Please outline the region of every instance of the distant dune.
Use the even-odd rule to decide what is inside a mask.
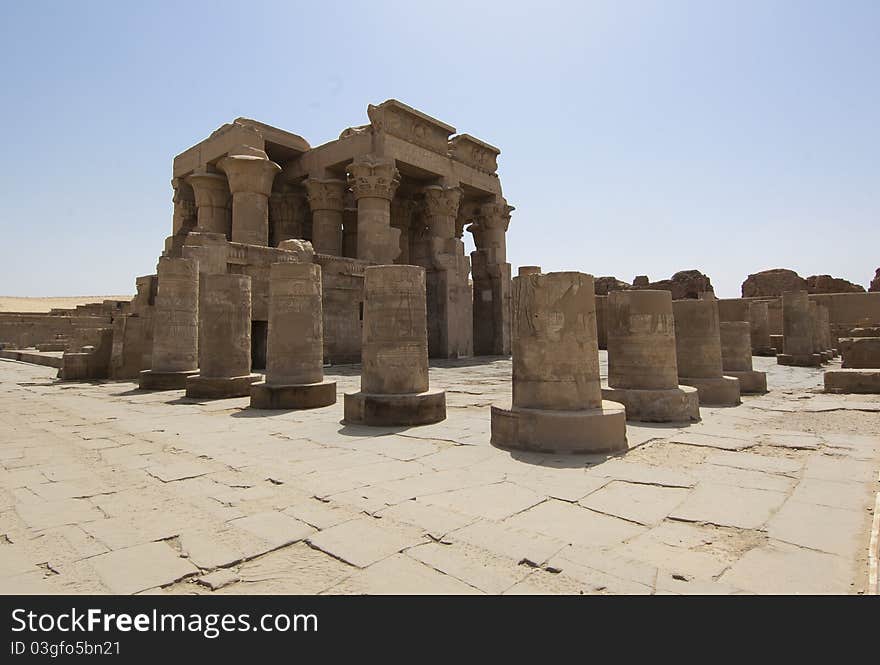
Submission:
[[[31,313],[48,312],[52,309],[58,308],[71,309],[79,305],[94,303],[100,303],[106,300],[117,300],[130,301],[133,296],[129,295],[106,295],[100,296],[39,297],[26,297],[0,296],[0,312],[27,312]]]

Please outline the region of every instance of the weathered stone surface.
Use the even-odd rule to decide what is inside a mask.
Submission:
[[[875,272],[875,274],[870,283],[868,291],[871,292],[876,292],[880,291],[880,267]]]
[[[780,296],[787,291],[807,291],[807,281],[792,270],[781,268],[776,268],[749,275],[742,285],[741,289],[742,297],[746,298],[751,297]]]
[[[345,395],[345,417],[347,422],[371,425],[409,425],[434,423],[445,419],[445,391],[429,391],[425,288],[425,271],[421,266],[373,266],[365,269],[365,295],[363,329],[363,355],[360,392]]]
[[[810,294],[851,293],[864,293],[865,289],[860,285],[853,283],[841,278],[836,278],[829,275],[814,275],[806,278],[807,290]]]
[[[700,403],[714,405],[736,405],[740,403],[740,387],[737,380],[723,376],[722,361],[722,351],[718,309],[718,301],[710,299],[673,300],[677,368],[680,384],[695,387],[698,391]]]
[[[543,450],[557,452],[617,451],[626,447],[625,415],[621,406],[602,400],[599,376],[595,298],[592,275],[567,272],[518,276],[513,283],[513,397],[511,409],[492,407],[492,443],[497,446],[525,450]]]
[[[311,545],[340,559],[360,568],[364,568],[380,560],[391,556],[406,549],[427,541],[425,534],[419,529],[369,517],[348,521],[320,532],[308,539]]]
[[[735,409],[703,409],[703,422],[686,427],[630,426],[630,437],[640,445],[621,456],[507,452],[491,447],[487,405],[510,397],[510,359],[468,365],[442,362],[431,365],[431,384],[454,388],[448,421],[419,430],[341,425],[342,404],[315,411],[246,418],[245,399],[221,405],[180,401],[113,383],[63,387],[52,380],[50,367],[0,361],[0,492],[9,499],[0,538],[0,555],[15,547],[1,585],[6,592],[97,593],[110,592],[92,562],[112,548],[165,547],[163,560],[193,564],[178,583],[167,571],[135,592],[224,594],[449,591],[507,593],[784,593],[865,591],[864,559],[880,459],[878,398],[816,394],[822,372],[777,366],[768,358],[753,358],[755,367],[773,376],[774,392]],[[239,524],[263,521],[266,514],[281,513],[313,538],[351,522],[369,521],[378,531],[356,529],[334,535],[340,551],[359,552],[362,543],[404,542],[401,550],[388,546],[362,570],[301,541],[279,546]],[[324,371],[345,390],[357,390],[358,377],[349,367]],[[291,537],[289,522],[262,531],[280,544]],[[761,527],[714,526],[705,520],[747,525],[770,510],[770,519]],[[216,589],[193,581],[218,568],[235,573],[212,576]],[[677,494],[687,494],[683,502],[661,518]],[[784,497],[776,507],[754,497]],[[700,498],[706,487],[713,488],[713,503]],[[535,497],[554,497],[523,510]],[[694,522],[679,521],[686,505]],[[819,508],[791,512],[796,503]],[[605,354],[600,354],[600,375],[606,372]],[[504,589],[521,571],[527,575]]]
[[[607,295],[610,291],[623,290],[627,290],[633,287],[629,283],[619,280],[615,277],[611,276],[602,276],[594,278],[595,295]]]
[[[744,529],[760,529],[785,500],[786,496],[783,492],[734,487],[718,484],[703,483],[699,485],[689,497],[672,513],[672,517],[679,520],[695,522],[704,522],[720,526],[726,526]]]
[[[130,594],[170,584],[184,577],[198,572],[197,568],[183,558],[174,550],[163,542],[154,542],[114,551],[91,558],[89,562],[99,576],[101,581],[113,594]]]
[[[713,288],[709,277],[697,270],[685,270],[675,273],[670,279],[647,283],[647,279],[638,283],[634,282],[631,288],[636,289],[665,290],[671,292],[673,300],[702,298],[704,294],[714,294]]]
[[[699,421],[699,405],[697,389],[686,386],[679,386],[677,365],[674,320],[671,295],[668,291],[648,290],[613,291],[608,297],[608,388],[602,391],[603,398],[625,405],[627,419],[657,422]]]

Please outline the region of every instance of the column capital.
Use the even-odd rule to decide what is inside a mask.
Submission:
[[[371,155],[366,155],[351,163],[348,168],[348,182],[356,198],[378,198],[392,200],[400,181],[400,176],[393,159],[381,158]]]
[[[304,183],[306,188],[308,201],[312,211],[325,210],[342,211],[344,208],[346,183],[340,179],[329,179],[309,178]]]
[[[194,193],[196,205],[200,207],[204,205],[215,207],[225,207],[230,193],[226,177],[221,174],[204,171],[197,171],[185,177],[185,182],[191,186]]]
[[[512,212],[515,208],[509,205],[504,197],[496,197],[495,200],[481,205],[475,223],[480,226],[484,230],[501,230],[507,232]]]
[[[460,187],[445,187],[437,185],[431,185],[423,188],[426,211],[429,216],[440,216],[457,217],[462,195],[462,191]]]
[[[281,167],[267,158],[254,155],[230,155],[220,160],[217,165],[226,174],[232,194],[243,193],[252,193],[261,194],[268,197],[271,192],[275,176],[281,171]]]

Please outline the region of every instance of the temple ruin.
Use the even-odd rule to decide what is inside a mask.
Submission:
[[[505,201],[496,171],[499,149],[393,99],[368,108],[369,124],[345,129],[337,139],[313,148],[302,137],[251,119],[238,118],[173,158],[173,224],[163,252],[164,258],[198,258],[200,275],[230,273],[252,278],[251,361],[253,370],[265,369],[269,310],[269,268],[272,263],[296,260],[285,245],[288,240],[310,241],[315,251],[312,261],[322,268],[323,360],[330,363],[356,362],[360,359],[364,293],[364,269],[371,265],[391,264],[418,265],[425,270],[429,355],[434,358],[456,358],[476,355],[504,355],[510,352],[510,266],[506,258],[506,233],[513,208]],[[145,332],[122,341],[123,347],[149,346]],[[471,233],[477,250],[466,256],[463,237],[465,230]],[[139,278],[139,286],[156,278]]]

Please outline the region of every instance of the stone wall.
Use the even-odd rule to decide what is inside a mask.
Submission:
[[[23,313],[5,312],[0,314],[0,342],[15,348],[26,348],[55,341],[59,336],[68,340],[83,329],[96,329],[110,325],[112,320],[110,316],[70,315],[47,313]]]

